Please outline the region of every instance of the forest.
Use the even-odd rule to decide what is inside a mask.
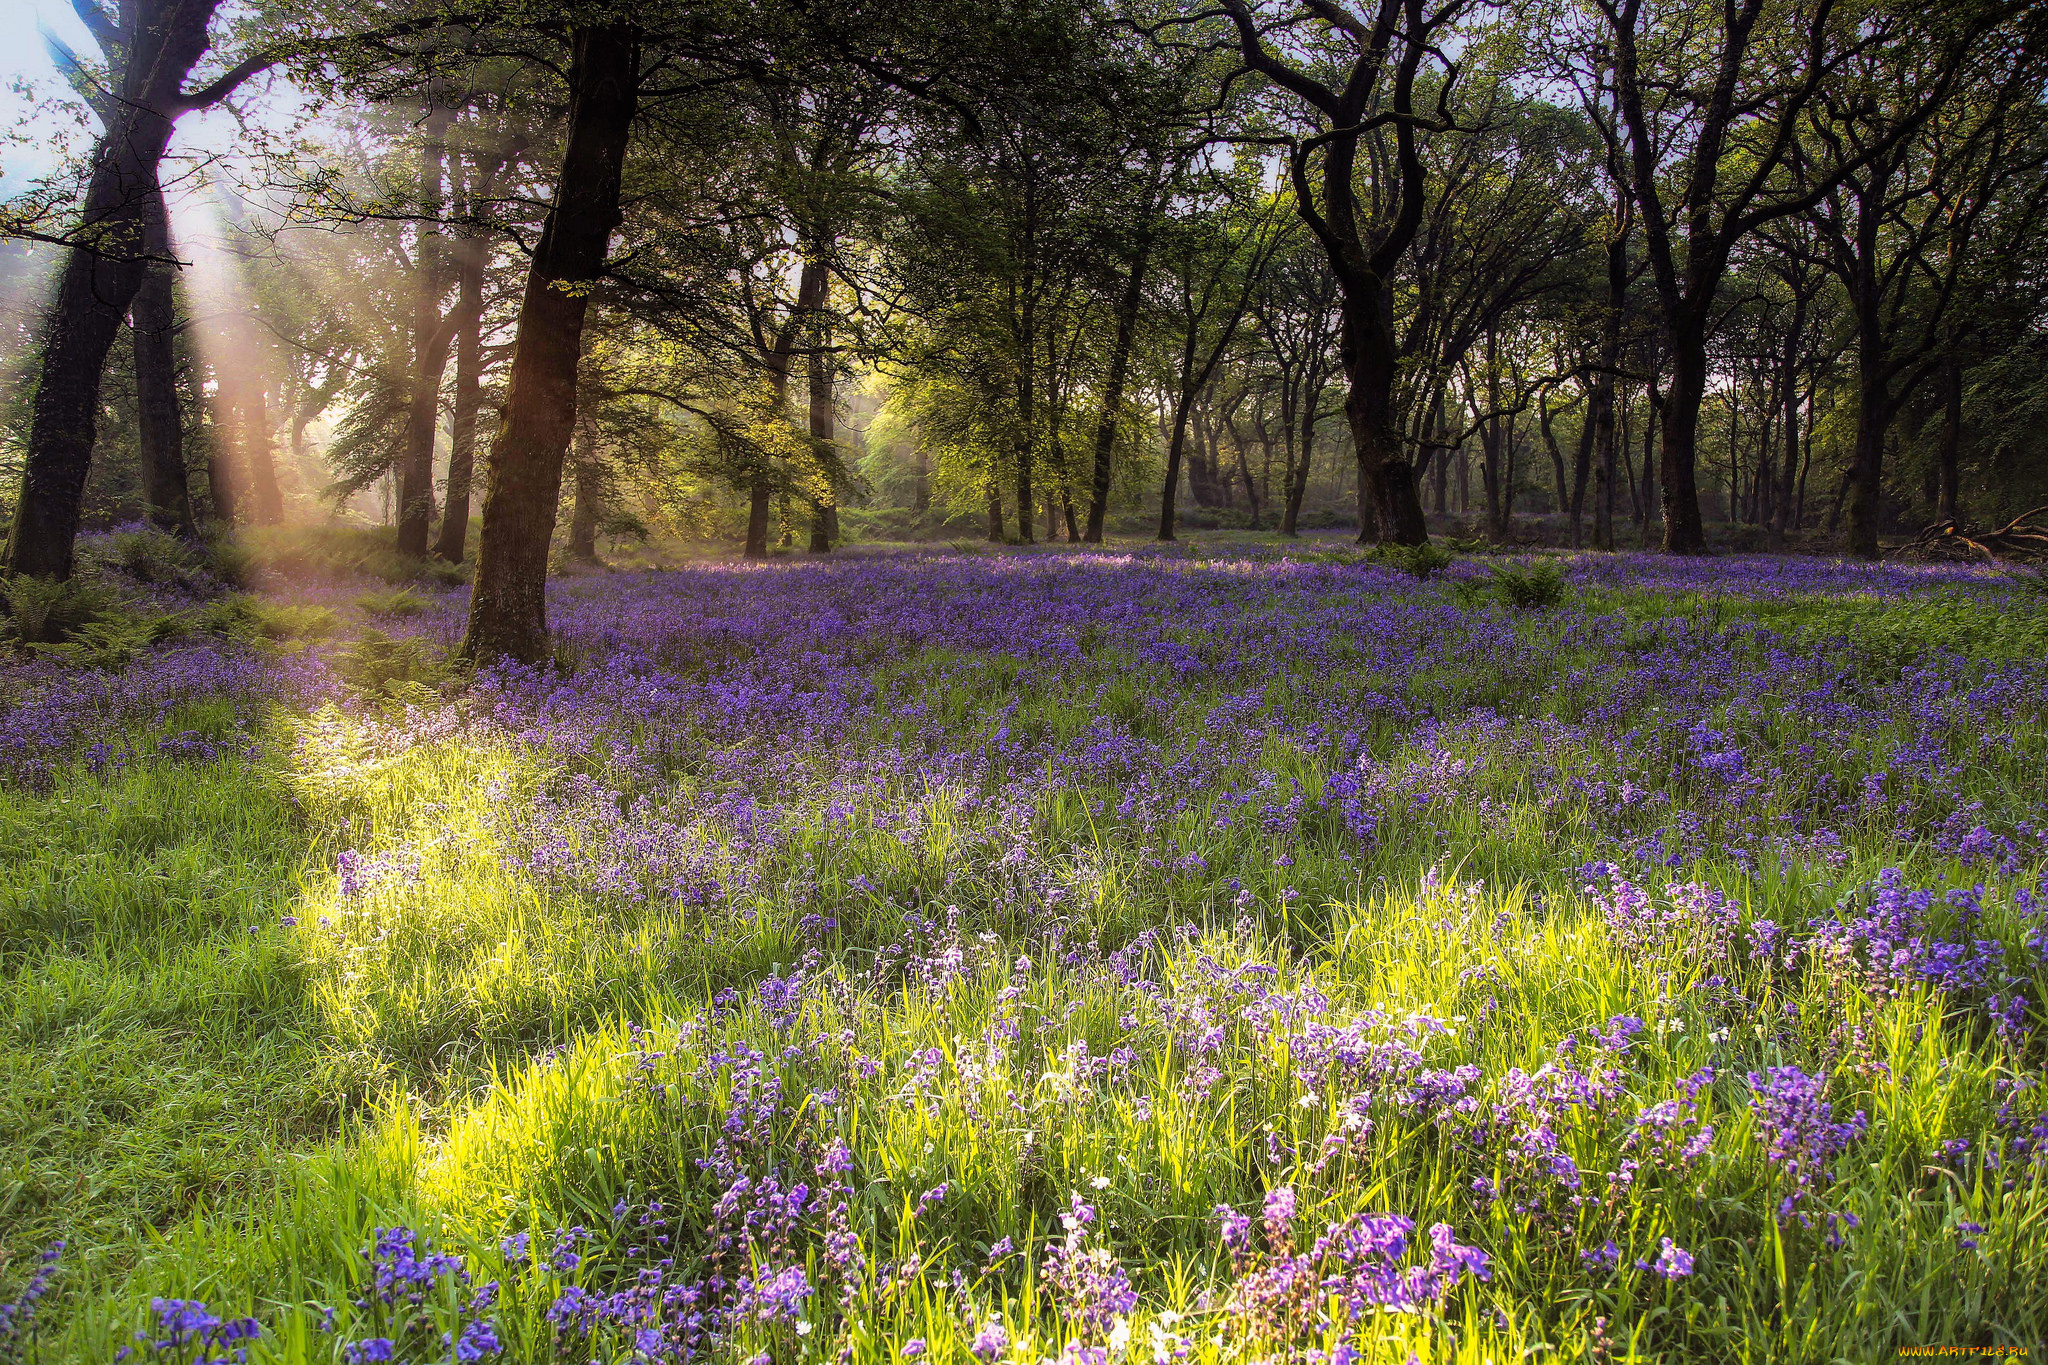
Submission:
[[[1885,1360],[2022,1355],[2048,1333],[2048,583],[2048,9],[2019,0],[697,0],[71,0],[10,63],[13,124],[0,165],[0,1365],[447,1362],[1158,1365]]]

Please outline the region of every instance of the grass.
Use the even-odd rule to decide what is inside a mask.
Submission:
[[[1915,666],[2038,666],[2043,613],[1970,594],[1710,593],[1576,583],[1546,568],[1412,580],[1421,663],[1363,627],[1292,638],[1252,689],[1212,672],[1176,676],[1110,620],[1075,637],[1080,664],[1046,669],[1002,648],[879,651],[857,665],[875,699],[810,745],[747,739],[718,724],[591,744],[469,720],[426,639],[363,627],[324,650],[335,700],[277,702],[248,721],[255,757],[63,764],[46,790],[0,789],[0,1285],[57,1237],[70,1244],[30,1359],[107,1360],[147,1321],[151,1295],[197,1298],[263,1322],[252,1360],[327,1361],[372,1329],[361,1250],[381,1226],[411,1226],[505,1285],[494,1319],[507,1359],[566,1358],[546,1312],[569,1276],[505,1257],[504,1233],[587,1227],[582,1283],[628,1284],[635,1211],[659,1199],[679,1244],[709,1255],[731,1171],[809,1181],[834,1135],[856,1154],[844,1201],[872,1273],[834,1281],[815,1238],[787,1247],[821,1289],[803,1320],[743,1320],[714,1349],[719,1358],[897,1360],[907,1339],[963,1363],[979,1326],[1001,1316],[1019,1360],[1086,1343],[1133,1357],[1232,1360],[1335,1344],[1331,1333],[1244,1310],[1214,1212],[1296,1185],[1306,1228],[1371,1209],[1448,1223],[1492,1265],[1419,1314],[1367,1314],[1349,1340],[1366,1360],[1869,1360],[1914,1343],[2032,1345],[2048,1322],[2041,1166],[1944,1159],[1944,1141],[1998,1150],[2003,1083],[2039,1075],[2039,1036],[1997,1037],[1978,1002],[1925,984],[1883,990],[1804,964],[1708,956],[1685,934],[1626,952],[1583,889],[1583,864],[1621,860],[1645,886],[1699,880],[1732,898],[1740,937],[1764,919],[1799,927],[1890,866],[1918,887],[1991,882],[1982,929],[2018,965],[2036,921],[2012,893],[2041,883],[2040,849],[1988,873],[1934,836],[1955,809],[2009,833],[2038,818],[2048,733],[2034,692],[1994,740],[1941,729],[1959,783],[1924,783],[1913,819],[1829,817],[1832,844],[1789,835],[1928,723],[1904,698]],[[1527,1180],[1500,1135],[1375,1099],[1368,1126],[1340,1122],[1359,1086],[1305,1061],[1285,1013],[1311,999],[1370,1047],[1413,1047],[1433,1072],[1474,1066],[1483,1117],[1513,1075],[1560,1065],[1559,1043],[1622,1014],[1645,1020],[1608,1106],[1559,1110],[1555,1136],[1585,1174],[1589,1202],[1474,1200],[1472,1179]],[[1705,773],[1629,732],[1688,705],[1683,678],[1607,727],[1583,678],[1682,646],[1770,677],[1774,650],[1834,658],[1867,694],[1858,749],[1802,760],[1807,727],[1767,689],[1704,716],[1777,771],[1739,821]],[[1018,783],[1019,764],[1086,740],[1100,717],[1171,752],[1266,718],[1313,714],[1335,679],[1409,699],[1356,738],[1390,783],[1364,848],[1321,801],[1343,773],[1292,724],[1121,814],[1132,790],[1106,767]],[[1870,1122],[1792,1219],[1743,1075],[1782,1064],[1826,1074],[1832,1109]],[[1119,1334],[1094,1333],[1045,1280],[1044,1246],[1078,1193],[1140,1293]],[[1714,1066],[1696,1121],[1717,1129],[1706,1157],[1608,1196],[1632,1115]],[[719,784],[738,753],[789,822],[761,856]],[[1653,874],[1618,782],[1668,793],[1681,844]],[[600,867],[661,832],[663,861],[636,854],[695,890],[643,896]],[[329,608],[271,601],[246,608],[286,634],[318,640],[343,626]],[[1197,657],[1272,605],[1249,585],[1221,627],[1179,622],[1179,644]],[[224,723],[202,698],[137,725],[130,746]],[[408,588],[357,600],[382,625],[432,621],[436,602]],[[1274,835],[1254,794],[1300,790],[1312,815]],[[1683,1281],[1632,1269],[1667,1236],[1700,1263]],[[1610,1237],[1628,1253],[1614,1273],[1589,1270],[1580,1253]],[[713,681],[752,657],[689,654]],[[459,1331],[452,1297],[421,1310]],[[1030,1253],[989,1266],[1004,1236]]]

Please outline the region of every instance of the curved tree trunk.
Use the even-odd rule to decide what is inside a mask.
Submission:
[[[106,362],[144,279],[148,205],[160,196],[159,169],[177,116],[224,93],[259,66],[245,63],[197,96],[184,93],[184,82],[207,49],[209,25],[220,0],[137,0],[123,11],[122,32],[107,57],[119,71],[99,109],[105,128],[94,149],[76,240],[67,253],[43,330],[20,490],[3,571],[58,579],[69,577],[83,491],[97,434],[96,419]]]
[[[1143,298],[1143,284],[1149,259],[1150,234],[1141,239],[1118,304],[1116,330],[1102,397],[1103,407],[1096,433],[1090,504],[1083,538],[1086,543],[1101,544],[1112,480],[1112,457],[1138,317]]]
[[[454,311],[456,367],[449,467],[441,530],[433,553],[451,563],[460,563],[464,557],[473,489],[476,433],[481,402],[483,281],[487,245],[481,237],[463,240],[457,247],[458,300]]]
[[[396,542],[399,553],[421,557],[427,553],[434,510],[433,461],[438,425],[440,390],[452,332],[441,315],[441,298],[444,291],[442,237],[437,224],[422,219],[414,254],[413,366],[404,446],[398,468],[399,515]],[[421,153],[420,211],[439,215],[442,197],[446,131],[451,117],[445,108],[435,108],[427,116]]]
[[[149,519],[160,528],[186,536],[197,534],[188,485],[180,407],[176,386],[174,268],[168,260],[170,248],[167,217],[160,192],[147,207],[146,243],[149,254],[162,259],[150,262],[133,306],[133,338],[140,464]]]
[[[639,34],[627,25],[577,27],[570,74],[571,104],[567,145],[555,195],[532,258],[515,339],[505,419],[491,450],[476,575],[462,657],[481,663],[505,658],[535,664],[547,658],[548,640],[544,595],[549,551],[556,520],[564,458],[574,424],[577,372],[590,287],[603,272],[612,233],[622,219],[619,204],[623,164],[638,98]]]
[[[1190,415],[1191,396],[1184,393],[1176,405],[1170,432],[1159,519],[1156,538],[1162,541],[1175,541],[1177,498]]]

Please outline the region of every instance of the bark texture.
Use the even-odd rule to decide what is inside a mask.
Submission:
[[[149,204],[160,201],[159,169],[176,117],[192,105],[183,83],[207,48],[207,28],[220,0],[141,0],[116,58],[115,90],[100,110],[106,128],[94,148],[79,227],[66,254],[42,339],[19,498],[4,567],[8,573],[63,579],[71,574],[82,497],[96,436],[100,389],[106,363],[146,275]]]
[[[603,272],[612,233],[621,221],[620,196],[624,160],[638,99],[640,48],[638,33],[627,25],[596,25],[574,29],[568,138],[556,193],[534,251],[515,337],[504,423],[492,444],[475,582],[461,657],[478,663],[507,659],[536,665],[547,657],[548,637],[544,596],[549,552],[556,521],[564,459],[574,425],[577,370],[590,291]]]

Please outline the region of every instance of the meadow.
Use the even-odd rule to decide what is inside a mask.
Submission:
[[[988,1362],[1866,1361],[1910,1347],[2048,1344],[2048,1041],[2048,591],[2022,573],[1781,558],[1395,557],[1245,543],[1101,553],[906,552],[572,576],[553,586],[554,665],[461,676],[446,663],[467,603],[460,583],[384,583],[300,556],[233,595],[135,530],[86,546],[112,604],[62,648],[14,651],[0,675],[0,1361]]]

